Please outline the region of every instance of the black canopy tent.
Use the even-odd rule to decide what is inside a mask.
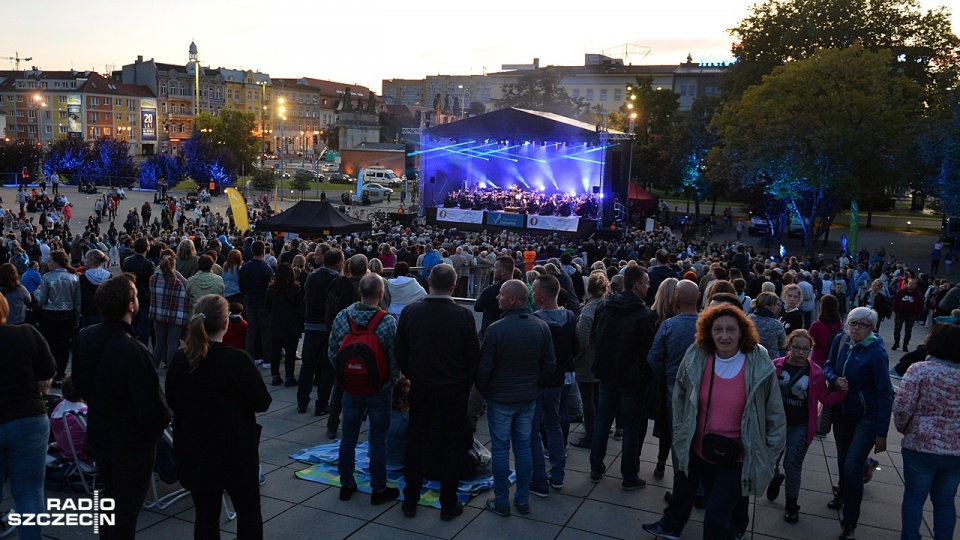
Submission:
[[[483,138],[517,140],[528,140],[576,143],[595,143],[599,141],[599,134],[595,125],[552,113],[514,108],[505,108],[465,119],[432,127],[426,131],[430,135],[452,139],[463,138]]]
[[[370,231],[373,226],[370,222],[354,218],[341,213],[329,201],[300,201],[291,208],[268,219],[257,222],[256,231],[263,231],[291,232],[306,236],[314,236],[337,235]]]

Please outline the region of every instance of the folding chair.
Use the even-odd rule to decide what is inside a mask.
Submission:
[[[79,458],[78,444],[74,439],[68,419],[72,417],[86,434],[87,428],[86,414],[76,411],[68,411],[61,418],[64,427],[64,431],[72,457],[74,469],[78,474],[84,489],[87,493],[92,495],[94,491],[103,487],[99,483],[99,477],[96,468],[85,463]]]

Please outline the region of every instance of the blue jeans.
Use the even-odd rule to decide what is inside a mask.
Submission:
[[[494,489],[497,507],[509,508],[509,450],[512,442],[516,471],[516,490],[514,499],[517,504],[529,504],[532,465],[530,449],[531,427],[536,405],[535,401],[516,404],[502,404],[487,400],[487,414],[491,443],[492,468],[494,479]]]
[[[876,422],[872,419],[850,415],[836,414],[834,420],[834,433],[838,455],[839,484],[843,498],[843,515],[840,524],[845,527],[856,527],[859,520],[863,491],[863,466],[870,452],[874,448],[876,440]]]
[[[548,476],[545,470],[544,445],[541,434],[541,424],[545,430],[547,437],[546,444],[549,454],[551,468],[549,475],[554,482],[562,484],[564,479],[565,458],[565,447],[561,424],[560,410],[562,387],[540,388],[531,426],[531,438],[530,443],[532,462],[532,483],[536,488],[547,489]]]
[[[902,527],[901,540],[917,540],[921,538],[919,531],[923,514],[923,507],[929,493],[934,512],[933,531],[935,540],[943,540],[952,539],[956,522],[955,498],[960,482],[960,456],[947,456],[915,451],[903,447],[902,454],[904,469],[904,495],[902,505]]]
[[[601,382],[599,388],[599,406],[593,436],[593,444],[590,456],[591,472],[600,474],[605,468],[604,459],[606,455],[608,433],[616,417],[623,432],[621,466],[623,481],[639,481],[637,460],[640,454],[640,442],[646,433],[646,420],[641,420],[642,399],[640,393],[624,390],[611,383]]]
[[[386,437],[390,424],[393,384],[386,386],[378,392],[369,396],[358,396],[347,392],[343,392],[343,433],[340,445],[338,463],[341,485],[346,486],[357,485],[354,477],[355,465],[355,454],[363,413],[367,411],[369,427],[368,435],[371,487],[375,492],[386,488]]]
[[[169,364],[179,347],[179,341],[183,326],[179,325],[154,321],[155,336],[154,363],[155,367],[159,367],[161,363]]]
[[[45,415],[18,419],[0,425],[0,500],[3,499],[3,479],[9,475],[11,489],[18,513],[40,513],[44,511],[44,486],[45,462],[49,433],[49,418]],[[20,539],[41,539],[41,526],[19,526],[18,530]]]

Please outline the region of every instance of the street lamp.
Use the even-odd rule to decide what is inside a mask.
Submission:
[[[278,99],[279,106],[278,110],[278,114],[280,121],[280,134],[282,147],[280,153],[280,199],[283,200],[284,178],[285,169],[284,162],[284,155],[286,151],[285,128],[285,122],[286,118],[285,114],[284,99],[281,95]]]
[[[460,119],[464,119],[464,103],[465,99],[466,89],[461,83],[458,87],[460,91],[461,96],[460,101],[460,108],[461,106],[460,115]]]
[[[48,105],[42,98],[41,94],[35,94],[33,97],[33,101],[32,103],[35,110],[37,121],[37,127],[38,141],[42,147],[42,109]]]

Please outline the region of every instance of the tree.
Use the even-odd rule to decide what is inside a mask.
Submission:
[[[266,193],[274,190],[276,186],[276,177],[272,171],[265,169],[255,169],[250,180],[250,187],[256,191]]]
[[[91,157],[86,175],[96,184],[105,185],[115,185],[130,186],[138,176],[138,169],[130,153],[130,148],[127,141],[107,136],[102,136],[95,139],[91,152]]]
[[[960,213],[960,101],[956,101],[951,109],[952,114],[950,120],[945,126],[941,143],[937,147],[942,153],[939,168],[933,182],[941,201],[944,213],[956,215]]]
[[[503,85],[501,89],[503,98],[495,100],[495,108],[500,109],[512,107],[552,113],[573,118],[579,117],[588,107],[585,101],[581,98],[573,99],[569,96],[561,85],[562,75],[560,71],[554,68],[544,68],[522,75],[517,82]]]
[[[714,176],[706,174],[707,160],[710,149],[718,143],[716,135],[710,129],[710,124],[719,104],[719,97],[705,95],[697,97],[689,110],[678,114],[671,145],[679,157],[679,178],[683,191],[695,197],[696,215],[700,215],[700,202],[704,200],[713,200],[710,215],[715,215],[717,198],[723,193],[725,185]]]
[[[839,209],[843,197],[859,198],[882,192],[887,186],[904,185],[908,172],[903,166],[911,149],[910,143],[922,113],[922,89],[908,78],[889,69],[889,51],[871,52],[858,44],[847,49],[818,51],[813,57],[778,68],[759,85],[748,88],[740,99],[730,102],[715,116],[712,124],[723,143],[711,151],[709,168],[728,174],[737,186],[764,184],[766,193],[784,201],[803,226],[807,252],[814,240],[825,234]],[[818,218],[816,230],[810,230]]]
[[[305,191],[309,190],[312,186],[313,177],[310,173],[302,171],[294,174],[293,178],[291,179],[290,186],[291,189],[300,192],[300,198],[302,199]]]
[[[164,178],[167,186],[173,186],[180,182],[185,177],[184,165],[181,159],[176,158],[167,154],[159,154],[148,157],[142,164],[140,168],[140,187],[146,189],[156,189],[159,178]]]
[[[13,177],[10,178],[9,182],[20,182],[20,171],[26,166],[32,177],[36,176],[39,169],[42,155],[42,149],[34,142],[23,140],[19,140],[11,143],[4,143],[0,142],[0,171],[13,173]]]
[[[81,176],[87,173],[93,157],[91,149],[83,139],[74,137],[62,137],[56,139],[44,153],[44,174],[49,175],[55,172],[61,175],[65,175],[68,177],[61,180],[66,183],[75,180],[71,183],[79,183]]]
[[[222,109],[216,117],[206,113],[201,113],[195,117],[195,128],[207,134],[213,145],[218,148],[224,148],[233,156],[238,166],[238,172],[241,165],[244,171],[249,170],[259,154],[260,140],[253,135],[256,117],[255,113],[230,109]]]
[[[469,117],[476,116],[486,113],[486,109],[484,103],[479,101],[471,101],[467,113]]]
[[[823,48],[846,48],[858,43],[873,52],[885,50],[888,62],[912,80],[926,87],[932,85],[938,87],[937,93],[955,85],[950,78],[939,77],[940,72],[956,67],[960,60],[957,54],[960,40],[951,30],[951,12],[944,7],[922,12],[917,0],[766,0],[761,4],[753,4],[750,15],[729,31],[739,40],[731,50],[738,61],[729,69],[725,94],[736,99],[747,87],[760,83],[763,76],[786,63],[808,58]]]

